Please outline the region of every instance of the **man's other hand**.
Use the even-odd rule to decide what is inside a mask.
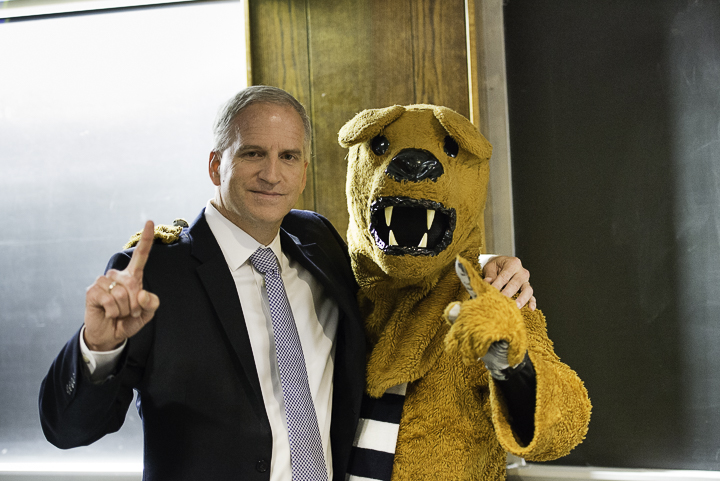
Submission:
[[[112,350],[137,333],[145,324],[151,320],[159,306],[159,300],[157,296],[143,289],[143,271],[154,240],[154,226],[151,220],[145,224],[141,238],[134,251],[128,266],[122,271],[111,269],[103,276],[98,277],[94,283],[87,289],[86,298],[84,341],[92,351],[107,351]]]
[[[530,309],[535,310],[537,306],[536,298],[533,295],[533,289],[529,282],[530,273],[527,269],[523,268],[520,258],[504,256],[497,256],[490,259],[483,269],[483,273],[485,280],[498,289],[508,297],[512,297],[518,293],[516,303],[520,309],[527,304]]]

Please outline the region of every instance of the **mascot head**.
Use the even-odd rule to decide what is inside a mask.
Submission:
[[[353,261],[366,278],[359,279],[360,285],[391,279],[395,287],[417,284],[433,284],[442,270],[453,263],[456,255],[476,256],[482,251],[484,212],[492,147],[469,120],[449,108],[430,105],[412,105],[365,110],[344,125],[339,134],[339,144],[349,149],[346,191],[350,216],[348,232],[348,241]]]

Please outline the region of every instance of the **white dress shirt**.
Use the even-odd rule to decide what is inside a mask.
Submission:
[[[270,481],[286,481],[291,479],[290,451],[283,399],[275,350],[268,299],[264,284],[264,276],[252,267],[249,258],[259,247],[270,247],[277,256],[281,275],[296,324],[306,363],[309,385],[316,411],[329,478],[333,476],[330,438],[334,361],[334,342],[338,325],[339,309],[336,303],[324,294],[324,289],[309,272],[282,252],[279,233],[268,246],[264,246],[223,216],[208,202],[205,212],[205,218],[222,251],[236,285],[249,337],[266,410],[271,426],[273,442]],[[109,353],[94,353],[87,348],[81,335],[81,349],[93,381],[105,379],[114,368],[124,345]]]

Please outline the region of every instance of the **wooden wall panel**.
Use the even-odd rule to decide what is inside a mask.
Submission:
[[[345,193],[346,151],[337,144],[337,131],[358,112],[367,108],[383,107],[397,103],[413,103],[414,98],[410,1],[384,2],[380,1],[364,2],[344,0],[335,2],[330,6],[311,1],[309,20],[309,48],[311,67],[311,108],[315,129],[315,182],[316,188],[315,209],[329,218],[343,235],[346,231],[348,219]],[[392,29],[386,24],[393,18]]]
[[[467,116],[469,112],[465,14],[464,0],[250,0],[250,19],[253,83],[275,85],[291,92],[306,106],[312,118],[314,133],[314,155],[308,174],[308,186],[299,207],[316,210],[330,219],[342,235],[346,233],[348,218],[345,195],[346,151],[337,144],[337,131],[360,110],[399,104],[434,103],[448,106]]]
[[[365,50],[365,66],[370,87],[370,93],[363,108],[381,108],[396,104],[407,104],[416,103],[415,74],[415,67],[413,47],[413,35],[412,0],[395,0],[391,1],[373,0],[371,6],[366,26],[369,37],[368,46]]]
[[[310,97],[309,69],[309,58],[307,46],[308,29],[307,20],[307,11],[304,0],[251,0],[249,6],[250,54],[253,84],[261,84],[278,86],[288,91],[306,106]]]
[[[292,94],[307,108],[311,98],[309,75],[310,70],[307,43],[308,31],[306,6],[304,1],[292,0],[249,0],[249,30],[249,56],[251,67],[251,77],[248,84],[259,85],[270,85],[280,87]],[[313,173],[314,167],[312,163],[308,168],[308,179],[305,190],[295,208],[315,210],[315,186]]]
[[[469,118],[470,114],[468,92],[467,57],[465,15],[465,5],[463,0],[420,0],[412,3],[414,21],[416,25],[413,33],[414,47],[416,90],[416,102],[421,103],[428,103],[447,106]]]

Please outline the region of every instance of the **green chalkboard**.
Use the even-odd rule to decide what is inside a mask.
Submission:
[[[614,467],[720,470],[720,282],[720,1],[700,0],[604,1],[590,0],[510,0],[504,5],[514,205],[517,253],[528,268],[558,354],[581,375],[595,404],[587,441],[559,463]]]

